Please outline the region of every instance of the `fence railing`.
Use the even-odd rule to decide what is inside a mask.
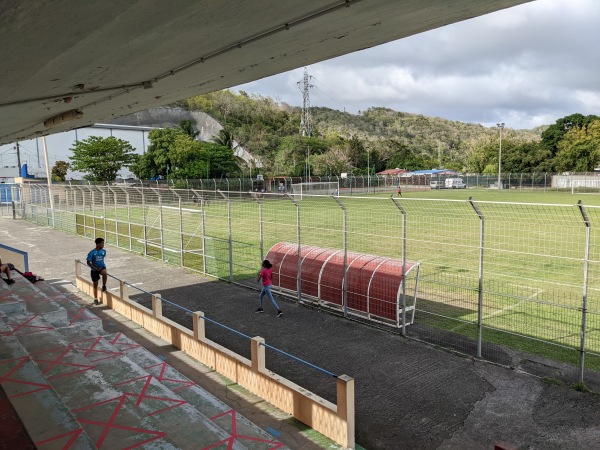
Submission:
[[[582,205],[525,204],[453,200],[394,199],[370,196],[303,196],[301,200],[282,194],[146,187],[57,185],[49,192],[47,186],[29,186],[22,192],[24,215],[28,220],[92,239],[101,235],[107,243],[210,276],[255,288],[255,278],[262,259],[276,243],[285,242],[421,262],[415,325],[405,328],[404,334],[497,362],[510,364],[507,346],[572,364],[583,383],[585,370],[600,370],[600,271],[600,207]],[[406,289],[413,289],[416,279],[406,279]],[[49,196],[53,195],[54,211],[50,209]],[[352,294],[349,286],[339,286]]]
[[[343,177],[339,176],[283,177],[242,178],[194,179],[169,179],[124,181],[119,183],[107,183],[107,186],[185,189],[195,189],[203,191],[258,192],[276,193],[281,191],[290,192],[294,184],[310,182],[315,183],[337,183],[344,195],[359,195],[395,192],[399,185],[406,191],[429,189],[432,181],[437,182],[437,186],[443,187],[446,179],[460,177],[467,188],[498,189],[498,174],[467,174],[463,175],[447,174],[418,174],[404,173],[393,175],[354,175],[350,173]],[[600,173],[561,173],[540,172],[536,173],[501,173],[502,189],[533,190],[573,190],[600,193]],[[83,181],[70,181],[65,184],[72,186],[91,186],[95,183]]]

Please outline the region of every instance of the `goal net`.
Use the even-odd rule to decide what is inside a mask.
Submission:
[[[600,179],[591,180],[571,180],[571,194],[596,194],[600,193]]]
[[[587,174],[561,174],[552,176],[552,188],[560,190],[570,190],[572,194],[596,194],[600,193],[600,175],[595,173],[589,173]]]
[[[300,183],[291,183],[291,195],[293,195],[295,199],[301,199],[305,195],[326,195],[330,196],[332,195],[339,196],[339,182],[304,182]]]

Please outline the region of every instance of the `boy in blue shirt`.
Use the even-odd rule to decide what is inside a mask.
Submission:
[[[104,260],[106,255],[106,250],[104,250],[104,238],[96,238],[95,241],[96,247],[89,252],[87,256],[87,264],[91,269],[91,278],[93,282],[94,298],[94,304],[97,305],[99,304],[97,292],[98,288],[98,281],[102,275],[102,291],[106,291],[107,271]]]

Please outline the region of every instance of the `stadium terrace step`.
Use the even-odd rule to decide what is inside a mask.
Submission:
[[[136,446],[157,446],[162,449],[181,448],[210,448],[221,446],[237,450],[283,448],[282,444],[130,339],[121,334],[107,334],[101,326],[102,322],[90,309],[74,301],[45,282],[33,284],[16,274],[17,283],[0,287],[0,381],[38,448],[122,448]]]
[[[162,432],[178,446],[182,448],[207,447],[221,441],[226,442],[230,436],[192,406],[134,363],[123,353],[116,350],[102,336],[80,339],[69,342],[56,330],[46,330],[42,342],[31,335],[19,337],[22,344],[30,353],[35,362],[52,369],[45,373],[48,380],[66,400],[67,405],[74,409],[85,403],[85,399],[73,394],[72,390],[80,390],[90,394],[90,398],[100,399],[99,403],[119,397],[126,399],[122,407],[145,417],[146,428]],[[236,443],[233,448],[243,449],[246,448]]]
[[[82,325],[100,327],[102,321],[86,308],[71,300],[67,294],[58,291],[43,281],[33,284],[13,270],[12,275],[16,282],[10,286],[0,282],[0,309],[8,314],[28,314],[38,316],[43,316],[45,322],[55,327],[76,326]]]
[[[87,434],[47,381],[45,377],[18,340],[12,333],[12,329],[4,322],[7,318],[4,314],[0,323],[0,382],[10,401],[24,425],[30,437],[39,449],[52,448],[66,448],[89,449],[96,448]]]
[[[192,381],[187,378],[149,351],[122,334],[106,337],[116,349],[124,352],[130,359],[134,361],[148,373],[159,380],[186,401],[200,411],[232,436],[237,436],[236,440],[242,440],[245,444],[249,441],[254,443],[251,448],[272,448],[278,444],[272,436]],[[259,445],[260,443],[270,445],[266,447]],[[277,448],[286,448],[279,445]]]
[[[105,378],[137,402],[146,413],[161,420],[176,421],[183,412],[183,422],[189,426],[196,416],[213,426],[217,426],[227,434],[224,439],[232,441],[236,448],[269,449],[273,448],[286,449],[275,438],[224,403],[184,376],[137,343],[121,333],[112,334],[98,333],[96,329],[80,330],[65,328],[58,331],[73,345],[86,354],[91,363],[101,372]],[[189,445],[200,445],[196,436]],[[174,431],[174,435],[179,436],[182,432]],[[178,438],[177,443],[182,444]]]

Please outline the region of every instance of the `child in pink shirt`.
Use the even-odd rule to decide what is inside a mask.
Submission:
[[[257,281],[262,280],[263,287],[260,293],[259,297],[260,301],[260,305],[256,312],[257,313],[264,313],[263,307],[262,307],[264,295],[267,295],[277,310],[277,317],[282,317],[283,313],[280,309],[273,296],[271,291],[272,281],[272,265],[269,260],[264,260],[262,264],[262,270],[258,273]]]

